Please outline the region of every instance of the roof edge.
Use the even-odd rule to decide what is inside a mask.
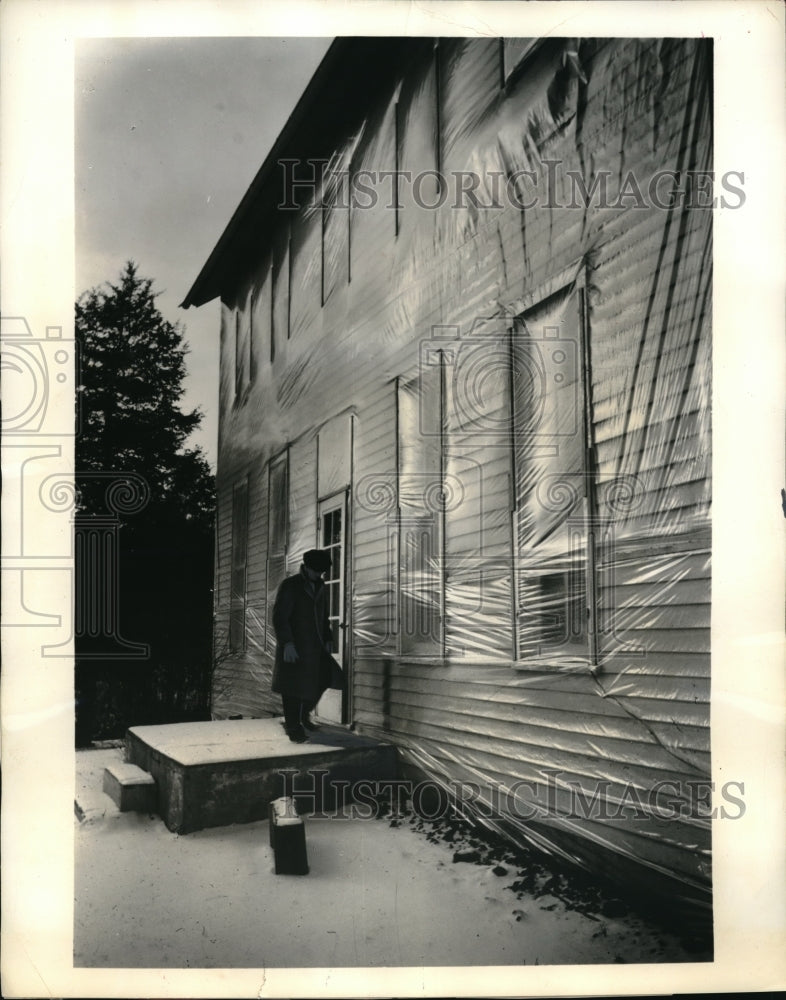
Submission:
[[[333,41],[318,66],[258,171],[238,205],[219,239],[179,307],[187,310],[192,306],[201,306],[221,294],[216,282],[221,259],[231,243],[248,211],[272,173],[280,154],[296,130],[320,89],[326,76],[332,72],[334,66],[353,39],[344,37],[337,37]]]

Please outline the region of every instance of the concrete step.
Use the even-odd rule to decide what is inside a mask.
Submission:
[[[128,731],[128,759],[153,776],[155,781],[158,811],[169,829],[182,834],[203,828],[267,819],[269,803],[283,795],[295,795],[299,813],[333,809],[347,787],[360,780],[377,781],[396,778],[397,762],[395,747],[334,727],[323,727],[303,744],[295,744],[288,740],[279,719],[250,719],[136,727]]]
[[[91,823],[117,819],[120,815],[119,808],[102,789],[103,777],[105,767],[123,761],[123,748],[91,748],[76,750],[76,780],[74,804],[75,814],[80,823]]]
[[[155,812],[157,803],[155,780],[151,774],[132,763],[114,762],[105,768],[103,779],[103,790],[112,800],[120,811]]]

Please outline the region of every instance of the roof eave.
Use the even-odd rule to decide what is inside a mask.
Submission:
[[[274,175],[277,164],[293,143],[299,130],[319,97],[324,96],[327,84],[348,73],[348,67],[352,67],[363,44],[371,41],[388,42],[392,39],[370,39],[354,36],[334,39],[256,175],[181,304],[184,309],[205,304],[221,294],[223,277],[242,243],[241,232],[253,212],[263,208],[263,196],[276,179]]]

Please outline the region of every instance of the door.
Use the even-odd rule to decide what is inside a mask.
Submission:
[[[331,559],[331,567],[325,579],[328,601],[328,611],[333,647],[333,656],[347,675],[348,653],[344,639],[348,634],[346,616],[347,517],[347,496],[345,491],[319,502],[319,547],[329,552]],[[346,712],[345,698],[340,691],[331,689],[324,694],[317,707],[316,713],[322,720],[337,723],[345,722]]]

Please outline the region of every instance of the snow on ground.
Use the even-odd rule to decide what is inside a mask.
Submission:
[[[550,877],[542,862],[523,871],[512,854],[501,861],[479,853],[481,863],[454,862],[454,855],[477,841],[467,840],[454,823],[435,834],[435,827],[412,816],[364,820],[305,818],[310,875],[275,876],[267,821],[210,829],[181,836],[169,832],[159,817],[119,812],[100,790],[104,765],[123,756],[118,749],[83,751],[77,754],[77,797],[83,818],[76,829],[74,963],[78,967],[221,968],[530,965],[705,961],[711,955],[687,950],[678,937],[635,914],[610,897],[595,893],[596,906],[574,905],[564,875]]]

